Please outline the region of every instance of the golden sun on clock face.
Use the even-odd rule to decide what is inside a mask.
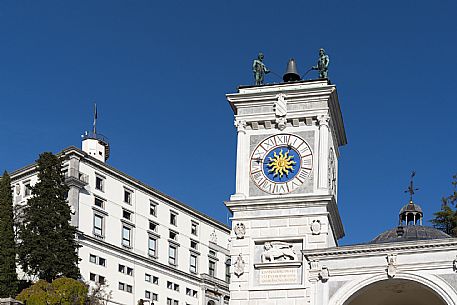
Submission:
[[[310,176],[312,169],[312,152],[310,147],[306,141],[296,135],[286,134],[280,134],[266,138],[256,147],[251,156],[250,163],[250,172],[251,178],[257,186],[263,191],[272,194],[283,194],[292,192],[302,185]]]

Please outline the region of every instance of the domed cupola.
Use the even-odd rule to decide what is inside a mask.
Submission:
[[[416,204],[411,200],[410,201],[410,202],[404,206],[402,208],[399,213],[399,226],[418,225],[422,225],[423,213],[423,212],[420,206]]]
[[[414,171],[411,176],[411,181],[407,191],[410,195],[409,203],[402,207],[399,213],[399,222],[398,227],[391,229],[380,234],[368,243],[381,243],[396,242],[418,240],[427,240],[434,239],[451,238],[449,235],[435,228],[422,225],[423,219],[423,212],[420,206],[413,202],[413,196],[416,190],[413,185],[413,178],[415,174]]]

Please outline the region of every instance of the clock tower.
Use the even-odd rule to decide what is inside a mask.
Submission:
[[[335,246],[344,233],[337,205],[337,190],[339,147],[347,143],[336,87],[326,79],[319,79],[275,84],[238,87],[238,93],[227,94],[227,98],[234,113],[237,132],[236,191],[225,204],[233,213],[232,224],[233,228],[231,248],[232,273],[230,287],[232,304],[276,304],[280,298],[281,304],[314,304],[315,287],[308,284],[307,278],[310,268],[318,268],[324,278],[326,269],[317,262],[311,267],[302,260],[301,250],[324,248]]]

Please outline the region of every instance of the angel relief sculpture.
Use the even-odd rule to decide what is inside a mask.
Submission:
[[[278,261],[297,260],[297,256],[294,249],[293,250],[293,245],[285,242],[275,241],[270,242],[265,242],[264,246],[264,250],[261,255],[261,262],[265,262],[269,261],[270,262]]]

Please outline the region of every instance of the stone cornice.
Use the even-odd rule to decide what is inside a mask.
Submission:
[[[70,147],[66,148],[56,155],[67,157],[68,158],[76,155],[84,162],[102,171],[110,174],[118,179],[127,183],[145,192],[162,200],[166,203],[181,211],[189,213],[199,219],[199,221],[206,223],[217,228],[226,233],[230,234],[230,228],[223,223],[183,203],[136,179],[113,167],[90,156],[81,150],[71,145]],[[36,172],[36,163],[25,166],[15,171],[10,174],[13,183],[27,176],[32,175]]]
[[[311,80],[290,83],[274,84],[259,86],[254,86],[240,87],[238,92],[226,95],[230,105],[237,119],[245,120],[247,122],[254,121],[259,122],[266,121],[270,121],[274,119],[273,105],[277,99],[278,93],[285,94],[289,110],[286,119],[302,118],[305,113],[307,117],[313,117],[327,113],[328,110],[332,118],[334,130],[337,139],[338,147],[347,144],[347,140],[345,132],[343,120],[337,94],[336,87],[332,85],[326,80]],[[240,114],[239,109],[248,108],[258,108],[262,109],[261,113],[253,113],[249,111],[244,114]],[[307,107],[304,109],[294,107],[294,105],[317,103],[324,102],[324,104]]]
[[[330,223],[333,229],[332,231],[336,241],[344,236],[344,230],[336,202],[333,195],[301,195],[293,196],[287,195],[285,196],[269,196],[264,198],[246,199],[234,200],[226,201],[225,204],[231,211],[245,211],[263,209],[265,210],[283,208],[318,207],[322,207],[326,208],[329,218]]]
[[[425,240],[374,244],[365,244],[344,246],[314,250],[302,250],[302,254],[309,260],[323,260],[337,258],[339,259],[346,258],[373,256],[383,255],[390,252],[403,253],[417,253],[443,251],[457,250],[457,238],[449,238],[447,239]]]

